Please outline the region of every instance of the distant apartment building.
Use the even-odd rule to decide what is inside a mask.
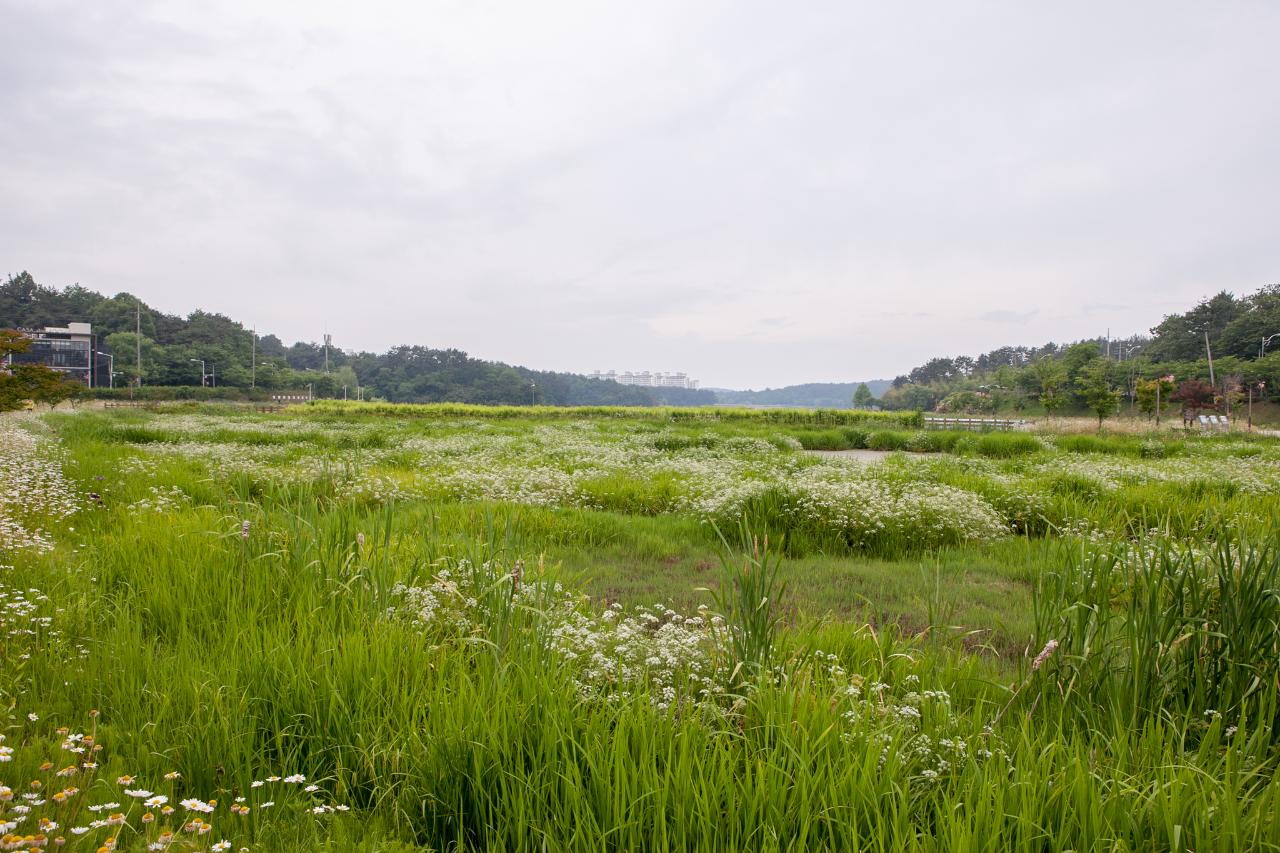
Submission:
[[[33,341],[27,351],[8,356],[7,363],[38,363],[66,374],[70,378],[92,387],[97,384],[94,374],[98,366],[94,359],[95,347],[91,324],[80,322],[72,322],[63,327],[48,327],[36,330],[19,330]]]
[[[646,387],[695,389],[699,386],[697,380],[692,380],[683,372],[673,373],[651,372],[647,371],[639,372],[626,372],[620,373],[612,370],[605,372],[596,370],[589,376],[593,379],[617,381],[619,384]]]

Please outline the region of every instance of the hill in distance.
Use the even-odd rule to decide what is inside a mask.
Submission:
[[[809,383],[787,386],[775,389],[751,390],[712,389],[719,403],[731,405],[850,409],[852,403],[852,397],[860,382],[843,383]],[[866,385],[877,399],[891,387],[891,380],[867,380]]]

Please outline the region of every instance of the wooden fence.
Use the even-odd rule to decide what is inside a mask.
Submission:
[[[955,417],[941,416],[925,416],[924,421],[925,429],[945,429],[983,431],[1004,431],[1021,429],[1025,427],[1027,422],[1023,420],[990,418]]]

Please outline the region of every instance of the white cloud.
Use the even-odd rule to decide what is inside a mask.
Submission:
[[[1148,328],[1164,313],[1222,288],[1246,291],[1276,279],[1280,184],[1272,151],[1280,120],[1271,80],[1280,79],[1280,57],[1271,49],[1280,14],[1271,4],[1091,3],[1052,8],[1010,2],[941,6],[734,3],[548,4],[286,2],[32,4],[0,0],[0,107],[10,126],[0,138],[0,260],[45,282],[134,291],[166,310],[216,309],[287,337],[317,338],[327,327],[343,345],[380,350],[401,341],[461,347],[482,356],[555,369],[681,369],[718,386],[893,376],[934,355]]]

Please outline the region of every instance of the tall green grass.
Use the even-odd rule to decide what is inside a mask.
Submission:
[[[806,409],[755,409],[715,406],[705,407],[517,406],[493,406],[453,403],[419,404],[366,403],[342,401],[319,401],[290,408],[303,413],[332,416],[368,416],[433,419],[469,418],[502,420],[523,419],[579,419],[592,418],[691,423],[743,422],[748,423],[841,425],[867,423],[920,427],[924,423],[920,412],[883,412],[866,410]]]
[[[1116,717],[1135,727],[1153,719],[1166,719],[1192,733],[1220,718],[1242,724],[1265,722],[1265,738],[1276,720],[1276,692],[1280,682],[1280,557],[1274,536],[1260,543],[1223,532],[1203,550],[1159,540],[1145,547],[1115,545],[1098,550],[1072,549],[1054,570],[1044,572],[1036,584],[1037,634],[1060,644],[1045,671],[1054,684],[1045,701],[1060,702],[1091,718],[1077,695],[1108,706]]]
[[[26,659],[6,695],[16,717],[33,711],[48,728],[102,711],[105,773],[182,773],[181,790],[229,798],[268,771],[305,772],[356,808],[350,818],[260,823],[254,849],[293,850],[1219,850],[1280,848],[1275,770],[1280,578],[1272,513],[1241,527],[1230,514],[1274,506],[1272,496],[1189,494],[1155,485],[1121,496],[1066,488],[1049,502],[1050,513],[1106,520],[1123,510],[1145,525],[1175,516],[1187,543],[1167,534],[1134,542],[1006,542],[1012,583],[1032,583],[1034,634],[1024,652],[980,650],[938,624],[911,637],[893,625],[816,622],[792,610],[783,583],[793,565],[736,543],[708,605],[726,616],[736,660],[759,675],[714,710],[660,709],[644,689],[585,696],[576,683],[580,664],[549,654],[542,608],[515,606],[514,585],[534,576],[542,545],[563,540],[585,555],[604,552],[633,524],[642,560],[657,563],[662,535],[697,535],[697,524],[576,508],[527,510],[455,503],[374,504],[345,496],[331,481],[211,480],[194,461],[165,463],[155,477],[194,496],[190,504],[157,513],[127,509],[153,480],[121,466],[129,452],[120,434],[71,417],[58,421],[79,484],[105,498],[84,511],[52,555],[5,554],[6,579],[45,590],[58,605],[57,628],[89,654]],[[424,584],[442,568],[474,572],[484,619],[469,633],[432,633],[397,613],[397,584]],[[644,492],[601,484],[627,512],[645,512]],[[751,515],[746,542],[783,519]],[[805,565],[818,567],[831,544],[814,539]],[[980,477],[959,459],[940,478]],[[1050,639],[1057,643],[1033,670],[1033,661]]]

